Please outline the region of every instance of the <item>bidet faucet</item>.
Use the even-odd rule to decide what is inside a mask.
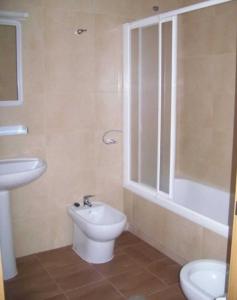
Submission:
[[[83,206],[87,206],[92,207],[92,204],[89,199],[92,197],[96,196],[94,195],[87,195],[83,196]]]

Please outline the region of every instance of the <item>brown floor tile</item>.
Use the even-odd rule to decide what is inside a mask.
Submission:
[[[64,247],[57,249],[47,251],[36,254],[39,259],[41,264],[45,267],[47,268],[60,267],[69,264],[79,263],[83,260],[72,250],[71,246],[66,246],[68,247]]]
[[[67,293],[67,297],[71,300],[120,300],[124,299],[120,296],[120,295],[113,287],[109,282],[105,281],[104,281],[97,284],[93,284],[86,287],[77,289],[71,292]]]
[[[139,267],[132,258],[125,254],[122,253],[117,255],[111,261],[103,264],[96,264],[92,266],[100,273],[107,277],[107,276],[111,276],[116,275],[132,270],[136,269]]]
[[[95,265],[89,264],[84,261],[69,246],[32,255],[16,259],[19,273],[17,277],[9,281],[5,282],[6,294],[6,300],[78,300],[120,300],[131,296],[140,295],[144,295],[146,300],[184,300],[181,290],[177,284],[181,267],[173,261],[129,232],[125,232],[116,240],[116,253],[114,259],[108,263]]]
[[[127,297],[129,297],[133,295],[143,295],[145,296],[157,291],[164,289],[166,286],[165,284],[149,272],[145,270],[141,270],[141,271],[135,273],[131,271],[132,272],[123,273],[123,274],[112,277],[109,279],[113,284],[121,293]]]
[[[116,253],[123,250],[123,249],[127,247],[138,243],[141,242],[141,239],[140,239],[128,231],[125,231],[116,239],[115,244],[115,253]]]
[[[56,281],[62,289],[62,290],[66,291],[80,287],[84,285],[86,285],[97,282],[98,281],[103,279],[103,278],[97,271],[92,268],[88,268],[69,275],[63,276],[63,275],[58,279],[56,279]]]
[[[166,256],[151,246],[144,242],[140,242],[140,243],[126,248],[124,251],[126,253],[130,256],[138,263],[142,265],[144,265],[148,264],[157,260],[164,259]]]
[[[6,296],[7,300],[44,300],[57,295],[61,294],[61,293],[58,289],[57,285],[53,282],[47,274],[39,274],[41,275],[30,277],[25,277],[9,282],[8,281],[5,285]]]
[[[179,274],[181,267],[180,265],[170,259],[166,257],[166,258],[159,261],[155,262],[151,264],[147,267],[148,269],[149,270],[156,275],[162,280],[168,284],[173,284],[179,282]]]
[[[54,297],[45,299],[46,300],[67,300],[66,296],[62,294],[60,295],[58,295]]]
[[[47,274],[46,272],[41,265],[38,259],[35,255],[28,255],[30,256],[20,257],[22,258],[17,258],[16,262],[17,264],[17,269],[18,273],[17,276],[16,276],[10,280],[9,279],[9,283],[11,281],[17,280],[20,278],[30,276],[37,276],[41,274]]]
[[[91,268],[91,265],[81,260],[74,264],[64,265],[66,266],[52,267],[48,267],[46,268],[50,275],[51,276],[55,279],[57,279],[68,276],[72,274],[80,272],[82,270],[86,269]]]
[[[147,300],[184,300],[186,299],[183,294],[179,286],[177,285],[173,285],[175,286],[170,286],[170,287],[164,290],[154,294],[147,297]]]

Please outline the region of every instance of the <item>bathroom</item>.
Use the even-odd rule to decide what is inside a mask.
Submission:
[[[229,243],[226,237],[181,215],[153,201],[148,201],[124,184],[124,120],[123,87],[124,72],[123,24],[202,2],[198,0],[63,0],[0,0],[0,10],[26,12],[30,15],[22,22],[22,46],[24,99],[22,106],[0,107],[0,127],[21,124],[28,127],[28,135],[0,136],[0,159],[16,157],[39,157],[47,162],[47,170],[40,178],[28,185],[11,191],[11,213],[15,253],[18,258],[45,251],[71,245],[73,225],[66,208],[74,202],[81,202],[82,197],[87,194],[93,194],[98,199],[125,213],[128,219],[129,231],[181,265],[200,258],[226,260],[229,252]],[[235,17],[237,13],[236,0],[218,5],[219,18],[210,18],[209,7],[189,14],[197,14],[187,35],[194,45],[185,40],[187,57],[177,58],[184,61],[193,56],[187,51],[194,51],[193,57],[198,61],[197,50],[205,63],[209,54],[218,61],[214,73],[208,73],[204,79],[211,78],[218,73],[218,66],[224,67],[224,72],[216,78],[220,101],[216,103],[219,115],[214,119],[209,117],[213,112],[212,85],[208,94],[210,101],[205,100],[201,89],[196,90],[191,105],[181,107],[179,100],[182,95],[183,78],[177,77],[177,127],[176,166],[177,176],[202,182],[203,177],[206,184],[233,193],[232,154],[235,90],[236,42]],[[200,134],[200,127],[189,128],[190,118],[178,119],[182,112],[187,117],[185,109],[192,109],[191,120],[202,110],[207,112],[201,120],[194,119],[199,124],[206,124]],[[108,138],[116,139],[117,143],[107,145],[102,142],[103,134],[110,129],[123,130],[109,133]],[[212,32],[205,29],[209,19],[216,22]],[[190,137],[190,130],[195,132],[197,144],[192,147]],[[215,35],[216,41],[214,50],[208,43],[210,35]],[[211,141],[206,129],[211,130],[213,140],[212,147],[204,146]],[[202,35],[199,39],[192,39],[192,34],[195,29]],[[197,62],[193,80],[196,81],[200,74]],[[178,74],[182,71],[188,80],[188,70],[181,70],[178,63]],[[81,34],[77,34],[77,29],[87,29]],[[201,19],[204,25],[199,28],[197,23]],[[199,95],[201,99],[200,105],[195,105]],[[191,163],[196,156],[199,163]],[[219,126],[216,131],[212,132],[214,126]],[[195,92],[190,89],[186,94]],[[207,45],[210,54],[203,45]],[[204,165],[210,159],[210,165]],[[211,119],[213,123],[206,123]]]

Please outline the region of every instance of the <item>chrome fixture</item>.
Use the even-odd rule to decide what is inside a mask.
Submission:
[[[87,195],[83,196],[83,204],[84,208],[85,206],[92,207],[92,204],[89,199],[95,196],[96,195]]]
[[[81,28],[78,29],[74,32],[76,33],[74,34],[79,35],[85,32],[87,32],[87,29]]]

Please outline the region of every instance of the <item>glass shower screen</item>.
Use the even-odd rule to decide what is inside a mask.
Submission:
[[[129,31],[129,66],[128,70],[129,76],[129,122],[130,137],[129,160],[130,180],[147,187],[154,189],[166,194],[170,195],[171,169],[171,132],[172,104],[172,30],[173,20],[165,22],[152,24],[133,28]]]
[[[131,115],[132,129],[131,133],[132,141],[131,148],[132,168],[131,179],[136,181],[155,188],[157,183],[157,166],[158,122],[157,118],[158,114],[158,45],[158,25],[153,25],[142,28],[132,30],[131,35],[131,107]]]

